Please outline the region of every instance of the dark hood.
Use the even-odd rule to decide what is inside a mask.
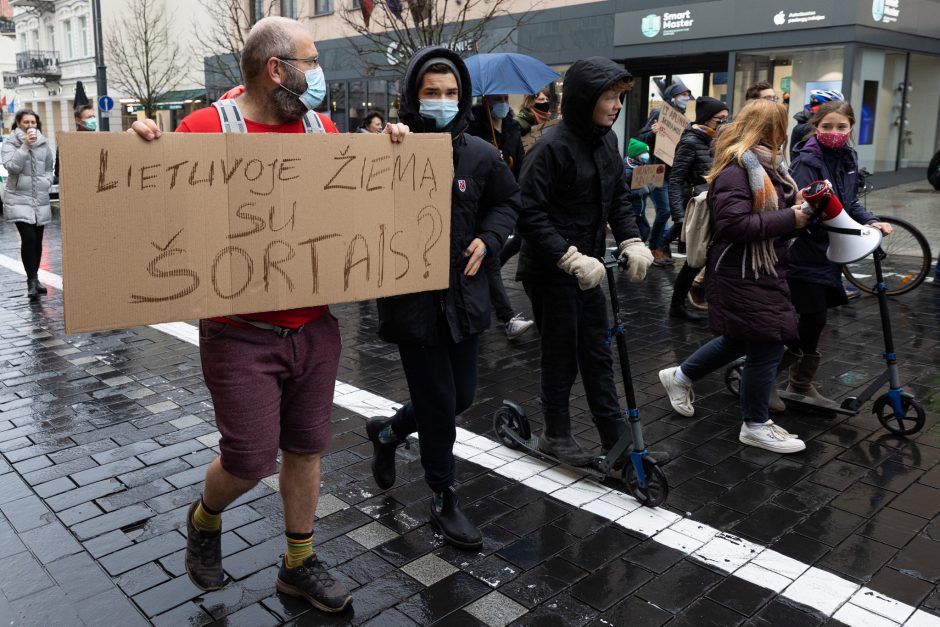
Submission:
[[[589,138],[605,134],[610,129],[594,126],[592,119],[595,105],[601,94],[612,84],[632,77],[629,71],[609,59],[601,57],[590,57],[576,62],[566,71],[564,78],[564,95],[561,106],[563,122],[583,137]]]
[[[440,46],[430,46],[418,50],[412,57],[406,69],[404,77],[404,86],[399,113],[399,119],[410,127],[411,132],[450,132],[454,137],[465,130],[472,103],[472,91],[470,75],[463,61],[457,53]],[[439,131],[432,121],[422,118],[419,114],[418,83],[418,70],[432,57],[443,57],[452,62],[459,72],[458,80],[460,93],[459,100],[459,112],[448,127]]]
[[[673,98],[679,94],[689,91],[691,96],[691,92],[685,84],[680,79],[676,79],[674,83],[670,84],[664,91],[663,96],[664,100],[669,101],[671,104]]]
[[[805,110],[801,110],[793,115],[793,119],[800,123],[800,124],[807,123],[812,116],[811,112]]]

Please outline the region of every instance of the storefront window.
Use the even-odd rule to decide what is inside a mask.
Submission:
[[[338,81],[330,83],[329,95],[330,105],[329,116],[340,132],[348,132],[347,118],[346,89],[346,82]]]
[[[938,69],[940,58],[931,55],[911,54],[907,83],[907,101],[902,130],[902,167],[925,168],[938,148],[938,122],[940,118],[937,96],[940,91],[940,73]]]

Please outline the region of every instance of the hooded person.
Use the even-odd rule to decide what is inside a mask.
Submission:
[[[437,45],[416,51],[405,72],[399,117],[416,133],[449,133],[452,139],[454,176],[452,186],[449,288],[385,298],[378,300],[379,334],[383,340],[397,344],[411,397],[392,417],[374,417],[367,422],[367,434],[374,447],[372,471],[379,488],[388,489],[395,483],[395,449],[417,430],[425,479],[431,491],[430,519],[450,545],[476,551],[482,544],[482,534],[461,510],[455,489],[455,466],[453,447],[456,437],[456,417],[473,403],[476,385],[479,336],[491,324],[488,280],[480,270],[484,256],[498,255],[515,222],[520,205],[518,185],[494,145],[465,133],[472,100],[470,74],[458,54]]]
[[[625,92],[631,87],[631,73],[609,59],[593,57],[578,61],[566,72],[561,122],[547,131],[527,154],[520,180],[523,202],[517,229],[523,238],[518,269],[541,334],[541,404],[545,426],[538,442],[539,449],[571,465],[586,465],[592,458],[571,435],[569,393],[580,369],[589,406],[605,452],[614,445],[625,427],[613,378],[612,354],[605,340],[608,323],[606,298],[600,285],[607,273],[599,258],[605,256],[607,225],[611,228],[621,255],[630,259],[625,270],[630,281],[642,281],[653,257],[641,240],[625,180],[624,165],[611,128],[620,113]]]
[[[669,195],[668,186],[669,168],[667,165],[663,186],[652,190],[649,196],[652,198],[656,214],[649,238],[650,247],[654,256],[654,265],[665,266],[674,264],[670,249],[670,242],[677,238],[681,230],[681,223],[673,221],[673,225],[667,232],[665,228],[670,216]],[[663,90],[663,98],[666,104],[684,113],[691,98],[691,92],[680,79],[677,79]],[[655,153],[657,134],[659,130],[659,120],[661,109],[657,108],[652,111],[645,125],[638,132],[636,138],[649,146],[651,155]],[[652,163],[664,163],[653,156]]]

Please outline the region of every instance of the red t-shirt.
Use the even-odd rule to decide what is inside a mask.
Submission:
[[[296,328],[318,318],[328,311],[328,306],[318,306],[277,311],[254,313],[247,315],[238,314],[243,318],[260,321],[286,328]],[[182,120],[176,132],[211,133],[222,133],[222,126],[217,110],[210,106],[193,112]],[[303,123],[299,120],[292,123],[281,125],[266,125],[245,119],[248,133],[304,133]],[[327,133],[338,133],[337,129],[330,119],[320,115],[321,121]],[[211,320],[241,326],[245,326],[222,316]]]

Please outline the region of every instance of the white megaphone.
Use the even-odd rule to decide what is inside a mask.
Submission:
[[[848,215],[828,180],[814,182],[801,190],[804,200],[804,210],[820,218],[823,228],[829,232],[829,244],[826,255],[829,260],[838,264],[852,263],[866,257],[879,247],[882,239],[882,232],[876,228],[859,224]]]

